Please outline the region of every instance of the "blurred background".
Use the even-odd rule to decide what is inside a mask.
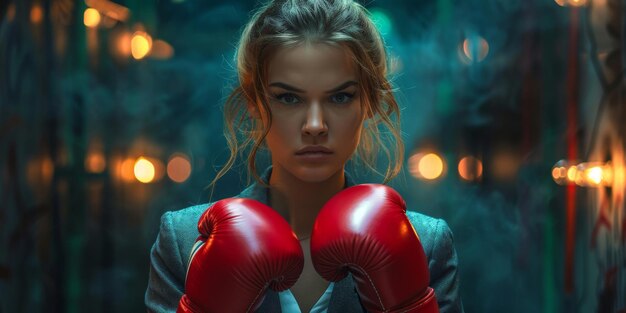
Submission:
[[[625,204],[626,89],[624,85],[626,14],[623,0],[380,0],[364,2],[385,38],[402,113],[403,134],[407,148],[404,172],[389,184],[404,196],[409,208],[447,221],[453,232],[458,255],[462,298],[467,312],[626,312],[626,225]],[[233,57],[238,35],[259,2],[238,0],[113,0],[2,0],[0,10],[0,312],[145,312],[143,299],[148,280],[150,248],[156,238],[162,213],[209,201],[210,189],[206,188],[229,155],[222,132],[222,104],[237,79]],[[248,182],[242,161],[217,184],[212,200],[236,195]],[[381,182],[383,178],[351,164],[347,168],[359,182]]]

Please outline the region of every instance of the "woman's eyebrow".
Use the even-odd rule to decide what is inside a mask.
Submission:
[[[269,86],[273,86],[283,88],[283,89],[299,93],[305,93],[305,91],[300,89],[281,82],[274,82],[269,85]],[[333,88],[333,89],[326,92],[327,94],[329,93],[333,93],[347,88],[353,85],[359,84],[355,81],[347,81],[337,87]]]
[[[335,92],[340,91],[349,87],[353,85],[357,85],[357,82],[355,81],[348,81],[335,88],[326,92],[327,93],[333,93]]]
[[[281,82],[274,82],[276,83],[272,83],[268,86],[273,86],[283,88],[283,89],[295,92],[301,93],[305,93],[305,91],[289,85]]]

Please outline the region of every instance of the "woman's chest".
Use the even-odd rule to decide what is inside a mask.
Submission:
[[[312,308],[324,294],[330,284],[323,279],[312,269],[307,270],[305,269],[295,285],[290,289],[296,300],[302,312],[309,312]]]
[[[309,251],[309,240],[304,240],[300,242],[304,253],[304,264],[303,271],[295,285],[290,288],[300,307],[302,312],[309,312],[310,310],[322,296],[329,286],[329,282],[323,279],[315,270],[313,266]]]

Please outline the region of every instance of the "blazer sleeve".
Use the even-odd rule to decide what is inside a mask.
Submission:
[[[145,302],[148,312],[176,312],[179,299],[183,296],[184,286],[185,272],[175,232],[172,223],[172,212],[167,212],[162,215],[160,229],[156,240],[151,249],[150,258],[150,268],[148,286],[145,295]]]
[[[458,259],[454,244],[454,240],[452,232],[448,225],[445,221],[440,219],[437,224],[434,243],[432,247],[431,262],[433,262],[430,273],[431,286],[434,290],[439,304],[440,313],[463,313],[464,311],[459,292],[459,279],[457,271],[458,263]]]

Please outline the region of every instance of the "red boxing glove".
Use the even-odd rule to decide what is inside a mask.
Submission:
[[[224,313],[252,312],[257,309],[263,300],[268,287],[276,291],[283,291],[295,284],[303,269],[304,261],[302,249],[296,236],[289,225],[279,214],[269,207],[255,200],[239,198],[229,198],[217,202],[204,212],[198,222],[199,238],[193,248],[186,277],[185,293],[180,300],[177,312],[212,313]]]
[[[434,291],[429,285],[429,271],[426,257],[418,236],[406,215],[406,206],[404,201],[396,191],[384,185],[366,184],[346,188],[329,200],[318,214],[313,228],[310,247],[313,264],[317,272],[326,280],[335,282],[344,278],[350,271],[353,275],[359,295],[364,306],[369,312],[406,312],[435,313],[439,312]]]

